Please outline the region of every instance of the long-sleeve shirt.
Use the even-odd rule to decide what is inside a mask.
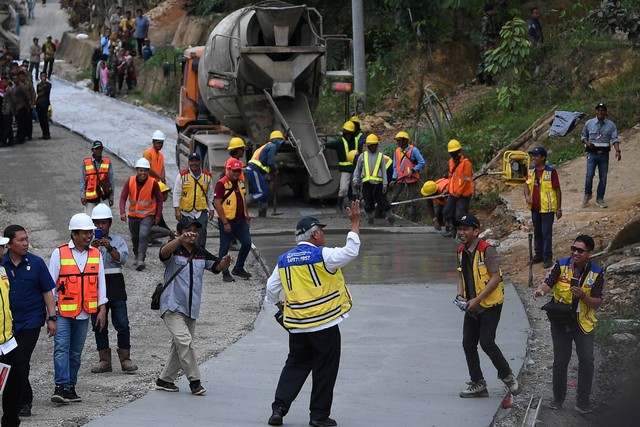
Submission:
[[[162,218],[163,201],[163,197],[157,182],[155,182],[153,186],[152,195],[155,200],[156,204],[156,211],[154,216],[159,220]],[[126,203],[129,196],[129,180],[127,180],[121,192],[120,201],[120,215],[126,214]],[[136,184],[138,185],[138,189],[141,189],[144,184],[145,183],[141,184],[136,178]]]
[[[50,94],[52,85],[48,82],[43,83],[42,81],[37,84],[36,94],[36,98],[35,102],[36,106],[49,106],[50,102]]]
[[[375,168],[376,163],[379,154],[382,154],[378,151],[372,153],[367,149],[362,155],[358,156],[358,160],[356,164],[353,176],[353,183],[361,186],[362,180],[366,174],[364,167],[364,156],[368,156],[368,163],[371,173]],[[385,186],[388,185],[386,169],[386,161],[384,157],[383,156],[376,176],[383,178],[381,184]],[[379,184],[375,181],[368,181],[372,184]]]
[[[409,159],[414,166],[412,168],[413,170],[418,171],[422,169],[425,165],[425,161],[418,148],[409,144],[406,148],[402,149],[402,152],[405,153],[412,147],[411,153]],[[394,151],[393,162],[393,173],[392,180],[398,180],[398,174],[396,164],[396,157]],[[401,167],[405,167],[402,162],[406,162],[404,158],[401,162]]]
[[[80,199],[85,198],[86,184],[86,169],[83,161],[82,166],[80,180],[81,185],[80,192]],[[112,186],[113,187],[115,183],[113,168],[110,162],[108,170],[108,179]],[[102,160],[102,156],[99,160],[92,156],[92,162],[94,167],[96,171],[99,171]],[[112,203],[114,200],[114,191],[112,191],[110,197],[109,195],[109,199]]]
[[[611,120],[605,118],[604,120],[600,121],[596,118],[592,118],[586,122],[581,134],[581,140],[586,140],[598,148],[610,148],[611,145],[619,142],[617,127]]]
[[[106,294],[106,284],[103,260],[101,255],[99,258],[98,283],[98,305],[105,305],[108,301]],[[75,247],[73,240],[69,240],[69,247],[79,270],[84,272],[88,257],[88,249],[81,252]],[[60,268],[60,251],[57,247],[52,253],[49,265],[49,272],[54,282],[57,282],[59,278]],[[91,316],[83,309],[74,319],[81,320],[87,319]],[[54,295],[57,302],[57,291],[54,291]]]
[[[347,234],[346,245],[342,247],[328,248],[322,247],[322,255],[326,269],[331,272],[335,272],[338,269],[344,267],[357,258],[361,242],[357,233],[351,231]],[[265,302],[271,304],[276,304],[280,299],[280,294],[283,288],[278,267],[276,266],[273,271],[272,275],[268,278],[265,297]],[[344,315],[328,323],[319,326],[306,329],[292,329],[291,333],[306,333],[330,327],[341,322],[345,318],[349,316],[346,312]],[[308,242],[300,242],[299,245],[307,245],[316,246]]]

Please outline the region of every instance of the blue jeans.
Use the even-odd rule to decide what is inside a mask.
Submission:
[[[98,351],[110,348],[109,347],[108,330],[108,322],[109,312],[111,312],[111,317],[112,323],[117,332],[117,346],[121,349],[130,349],[130,331],[126,300],[114,300],[108,302],[106,305],[106,315],[107,323],[102,331],[95,330],[95,326],[97,318],[97,313],[91,315],[91,322],[94,329],[96,343]]]
[[[589,153],[587,157],[587,170],[585,184],[585,195],[592,195],[592,185],[595,174],[596,167],[598,168],[599,176],[599,181],[597,189],[597,200],[604,199],[606,187],[609,162],[609,152],[605,152],[603,153]]]
[[[534,231],[534,251],[536,256],[542,256],[544,261],[552,261],[552,229],[555,217],[555,212],[547,213],[540,213],[540,211],[532,210],[531,212]]]
[[[81,357],[86,337],[89,321],[89,319],[79,320],[72,318],[68,318],[58,315],[57,322],[57,331],[54,337],[54,359],[55,385],[62,385],[66,387],[77,385],[77,376],[81,362]]]
[[[218,224],[220,232],[220,238],[219,257],[221,258],[227,254],[232,240],[235,236],[241,244],[241,247],[233,270],[240,270],[244,268],[244,265],[251,248],[251,237],[249,229],[249,225],[246,220],[238,221],[229,221],[231,228],[231,233],[224,232],[224,226],[221,220],[218,218]],[[228,273],[227,269],[224,273]]]
[[[253,168],[258,168],[258,166],[249,165],[246,169],[247,176],[249,184],[252,192],[251,194],[252,198],[258,202],[264,202],[268,200],[268,189],[264,175],[262,173],[255,170]]]

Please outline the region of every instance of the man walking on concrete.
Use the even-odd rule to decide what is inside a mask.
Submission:
[[[194,346],[196,320],[199,318],[204,274],[205,269],[217,274],[229,267],[232,258],[228,255],[219,258],[209,252],[203,247],[196,244],[199,229],[202,225],[190,217],[184,216],[177,223],[177,238],[164,245],[160,250],[160,260],[166,265],[164,280],[166,287],[160,298],[160,315],[172,337],[170,354],[162,373],[157,379],[155,385],[155,389],[171,392],[180,391],[174,383],[181,368],[189,382],[192,395],[203,395],[206,391],[201,382],[201,376],[195,353]]]
[[[163,147],[166,138],[163,132],[157,129],[152,136],[152,145],[153,146],[143,151],[143,157],[149,161],[150,165],[150,170],[149,175],[156,180],[166,183],[165,167],[164,163],[165,163],[164,155],[161,151]]]
[[[418,148],[410,143],[410,138],[407,132],[403,131],[397,133],[394,139],[398,146],[394,152],[393,163],[393,176],[388,188],[393,190],[391,201],[396,202],[403,191],[407,189],[407,201],[416,198],[419,187],[420,171],[424,166],[425,162]],[[407,215],[410,221],[418,221],[416,202],[408,204]]]
[[[298,222],[295,230],[297,247],[280,256],[276,267],[267,282],[265,301],[278,306],[283,312],[283,324],[289,331],[289,354],[279,380],[272,406],[272,414],[268,421],[268,425],[282,425],[283,419],[311,372],[313,382],[311,396],[309,425],[319,427],[336,426],[338,422],[330,418],[334,387],[338,372],[341,348],[339,325],[346,317],[352,305],[351,295],[346,285],[341,269],[357,258],[360,246],[359,230],[360,212],[360,201],[355,199],[347,209],[347,216],[352,224],[344,247],[332,248],[325,247],[324,224],[314,217],[303,217]],[[284,290],[284,301],[280,301],[280,294]]]
[[[178,221],[184,216],[189,216],[201,223],[197,244],[206,247],[207,229],[208,221],[212,221],[214,217],[214,208],[213,204],[214,194],[214,186],[212,183],[212,176],[210,172],[202,169],[200,153],[191,153],[188,157],[188,168],[179,172],[175,179],[173,193],[173,205],[175,213],[175,217]]]
[[[361,189],[365,205],[364,209],[367,217],[367,221],[370,225],[374,223],[374,211],[376,208],[385,215],[390,224],[394,224],[394,218],[386,195],[388,183],[384,156],[382,152],[378,150],[379,138],[374,134],[369,134],[366,139],[366,151],[359,156],[355,167],[353,179],[353,186],[355,194],[359,194]]]
[[[81,174],[81,202],[85,209],[85,213],[90,215],[93,208],[98,204],[108,200],[109,206],[113,206],[114,194],[112,189],[115,182],[113,168],[109,158],[103,155],[103,143],[96,139],[91,146],[92,156],[84,159]]]

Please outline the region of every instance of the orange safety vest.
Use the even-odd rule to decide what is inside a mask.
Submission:
[[[397,175],[396,179],[400,182],[412,183],[417,181],[419,178],[419,172],[417,171],[411,172],[413,168],[416,164],[411,160],[411,156],[414,146],[410,145],[408,150],[404,154],[400,147],[397,147],[395,153],[395,166]]]
[[[447,178],[442,178],[436,181],[437,189],[437,194],[440,195],[444,194],[445,189],[446,190],[449,183],[449,179]],[[445,205],[446,198],[435,198],[434,200],[441,205]]]
[[[98,192],[97,194],[98,183],[107,179],[108,176],[110,160],[108,158],[103,156],[98,170],[97,172],[93,164],[93,159],[92,157],[84,159],[85,171],[85,198],[88,200],[98,199]]]
[[[81,272],[73,256],[72,250],[67,243],[63,245],[59,246],[60,256],[60,269],[56,287],[58,298],[58,312],[65,317],[75,317],[79,315],[83,309],[87,313],[92,314],[98,312],[98,277],[100,257],[100,253],[98,249],[93,247],[88,247],[88,256],[84,271]]]
[[[260,160],[260,154],[267,145],[271,143],[272,142],[267,142],[267,144],[265,144],[257,149],[253,154],[251,159],[248,163],[254,164],[260,168],[268,174],[269,172],[270,174],[270,167],[267,165],[263,165]]]
[[[461,155],[460,157],[460,161],[457,168],[453,159],[449,159],[449,194],[454,195],[458,194],[462,197],[470,197],[473,193],[473,175],[471,162],[465,157]]]
[[[138,194],[138,184],[136,181],[136,175],[129,178],[128,186],[129,190],[129,217],[142,218],[155,215],[156,209],[156,201],[153,195],[153,189],[154,185],[157,181],[153,178],[148,178]]]
[[[163,152],[157,151],[153,147],[146,149],[143,153],[143,157],[150,161],[151,170],[161,176],[164,169],[164,157]]]
[[[224,168],[223,176],[226,175],[226,172],[232,162],[239,161],[244,169],[244,163],[240,160],[233,157],[230,157],[226,162]],[[242,171],[239,178],[240,181],[245,182],[245,178],[244,171]]]

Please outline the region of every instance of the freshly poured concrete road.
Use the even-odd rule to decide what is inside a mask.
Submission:
[[[490,398],[462,399],[457,395],[469,379],[461,343],[463,314],[450,302],[456,290],[453,284],[359,285],[350,287],[355,302],[349,317],[340,325],[342,336],[342,357],[331,416],[342,426],[393,426],[414,427],[437,426],[489,426],[505,392],[505,387],[496,377],[496,370],[481,350],[481,364],[490,389]],[[288,335],[273,319],[274,307],[265,307],[258,316],[254,330],[216,357],[201,365],[203,386],[208,390],[205,396],[191,396],[186,378],[179,379],[180,393],[171,393],[153,390],[144,397],[91,422],[87,426],[219,426],[232,427],[265,426],[279,375],[288,352]],[[515,373],[519,371],[525,354],[528,325],[526,314],[513,288],[510,284],[506,289],[506,300],[496,340]],[[310,378],[284,420],[286,426],[308,426]]]

